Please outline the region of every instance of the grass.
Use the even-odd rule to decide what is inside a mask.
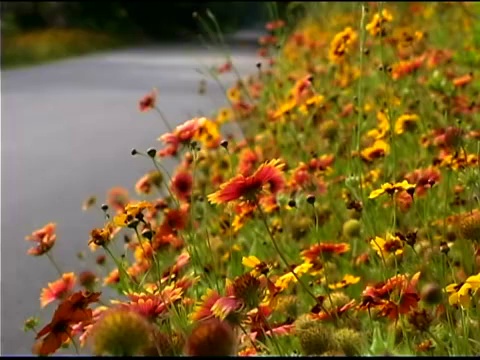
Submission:
[[[110,35],[87,30],[77,29],[44,29],[19,34],[7,35],[2,39],[2,68],[14,68],[24,66],[33,65],[98,51],[110,49],[123,45],[125,41]]]
[[[479,314],[480,263],[480,119],[478,69],[478,5],[451,3],[295,3],[308,15],[300,21],[281,23],[272,7],[271,36],[259,39],[263,61],[256,66],[258,71],[225,90],[228,106],[203,117],[192,118],[159,138],[159,147],[131,151],[145,165],[146,173],[131,189],[112,188],[99,205],[94,196],[85,203],[85,209],[98,209],[100,225],[91,231],[89,245],[99,263],[87,274],[66,274],[43,290],[43,303],[57,305],[56,315],[37,338],[34,353],[53,354],[71,336],[96,354],[229,355],[474,355],[480,352]],[[199,18],[212,42],[225,50],[225,64],[205,71],[222,86],[222,73],[231,71],[237,74],[212,13]],[[31,235],[40,245],[32,251],[54,262],[55,224],[50,224]],[[139,110],[157,112],[163,122],[161,99],[154,90],[139,101]],[[111,303],[100,297],[105,286],[119,292]],[[232,124],[244,131],[242,140],[227,134]],[[163,162],[173,160],[179,164],[171,174],[164,169]],[[30,318],[25,330],[34,330],[39,320]]]

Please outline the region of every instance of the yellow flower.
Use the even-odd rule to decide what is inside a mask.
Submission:
[[[142,201],[138,202],[133,202],[126,205],[124,211],[114,217],[113,222],[116,226],[122,227],[126,227],[133,220],[138,217],[140,213],[144,210],[153,208],[152,204],[146,201]]]
[[[394,256],[401,255],[403,252],[404,243],[396,236],[389,233],[387,233],[386,239],[377,236],[369,242],[370,244],[380,257],[385,258],[389,255],[393,254]]]
[[[465,282],[458,284],[454,283],[447,286],[445,290],[448,293],[452,293],[449,297],[449,301],[450,305],[460,305],[463,307],[469,307],[471,298],[477,292],[480,287],[480,272],[479,274],[468,277]]]
[[[233,119],[233,113],[232,109],[228,108],[222,108],[218,111],[216,119],[217,124],[221,125],[222,124],[227,122]]]
[[[221,135],[218,126],[218,124],[204,117],[199,119],[199,126],[196,133],[194,138],[199,141],[205,146],[209,149],[216,148],[219,144],[221,140]]]
[[[403,180],[402,182],[393,184],[391,183],[386,183],[382,185],[380,189],[377,189],[371,192],[369,196],[369,199],[373,199],[384,194],[385,193],[392,195],[396,192],[405,190],[406,191],[410,191],[414,189],[415,189],[415,185],[411,184],[409,184],[407,180]]]
[[[283,290],[287,289],[289,285],[293,282],[293,283],[297,282],[297,280],[295,276],[292,272],[289,272],[279,277],[275,283],[275,286]],[[299,277],[307,273],[312,268],[313,264],[309,262],[305,262],[301,264],[297,266],[296,266],[293,272]]]
[[[388,143],[381,139],[378,139],[370,146],[362,150],[360,156],[361,154],[362,159],[366,161],[371,162],[377,158],[382,157],[388,154],[390,150],[390,147]]]
[[[338,289],[344,288],[350,285],[352,285],[357,283],[360,281],[360,277],[356,277],[352,275],[348,274],[346,275],[345,275],[341,281],[335,284],[331,284],[330,283],[329,288],[333,290]]]
[[[247,257],[242,257],[242,265],[243,265],[249,268],[254,268],[262,263],[261,262],[256,256],[249,256]]]
[[[372,36],[377,36],[377,35],[382,33],[384,29],[382,27],[383,24],[387,22],[391,22],[393,20],[393,16],[389,13],[387,9],[383,9],[382,13],[375,13],[373,18],[371,22],[366,25],[366,30],[369,31]]]
[[[299,107],[300,112],[305,115],[307,115],[310,108],[316,108],[323,103],[324,99],[325,98],[321,95],[317,94],[307,99],[304,104]]]
[[[357,39],[358,35],[351,27],[347,27],[342,31],[336,34],[330,45],[329,54],[329,58],[331,62],[339,64],[343,62],[345,54],[347,54]]]
[[[241,99],[241,93],[239,88],[235,86],[236,87],[232,87],[227,90],[227,97],[231,102],[236,103],[240,101]]]
[[[293,98],[285,102],[280,106],[278,110],[274,112],[273,117],[275,120],[282,119],[283,119],[284,115],[292,111],[295,107],[297,105],[295,99],[292,97]]]
[[[402,134],[415,126],[419,119],[418,115],[412,114],[405,114],[400,116],[397,120],[395,124],[395,133],[398,134]]]

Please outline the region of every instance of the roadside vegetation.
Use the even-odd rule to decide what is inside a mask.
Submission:
[[[345,3],[309,3],[293,2],[281,18],[275,7],[270,7],[271,20],[265,25],[270,34],[259,39],[261,62],[252,65],[252,74],[225,89],[227,107],[212,110],[210,116],[187,119],[158,137],[158,147],[132,150],[130,154],[145,165],[145,173],[130,189],[114,187],[105,194],[94,194],[83,203],[84,210],[98,212],[98,227],[85,236],[85,245],[97,265],[78,274],[55,264],[55,246],[58,226],[53,219],[26,238],[32,246],[27,253],[51,261],[59,275],[41,290],[40,307],[54,310],[53,317],[31,316],[25,322],[25,331],[32,331],[33,353],[47,356],[66,346],[73,353],[82,347],[96,355],[241,355],[323,355],[478,355],[480,351],[480,86],[480,33],[478,4],[465,2]],[[156,112],[163,123],[162,92],[169,89],[146,89],[146,95],[137,101],[139,122],[144,112]],[[199,12],[200,21],[217,45],[222,45],[214,15]],[[222,85],[222,74],[237,71],[227,53],[224,64],[214,64],[209,74]],[[228,133],[233,124],[244,132],[240,139]],[[167,173],[164,163],[173,160],[178,165]],[[114,289],[116,296],[107,298],[105,288]]]

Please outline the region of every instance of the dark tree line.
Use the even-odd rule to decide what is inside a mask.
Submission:
[[[215,15],[223,30],[229,32],[242,27],[246,27],[269,20],[266,2],[213,2],[203,1],[181,2],[128,1],[104,2],[83,1],[79,2],[1,2],[1,9],[2,27],[6,21],[13,23],[16,29],[22,31],[50,27],[67,27],[84,28],[126,35],[136,34],[155,39],[171,39],[190,36],[202,31],[197,20],[193,18],[192,13],[204,14],[208,8]]]

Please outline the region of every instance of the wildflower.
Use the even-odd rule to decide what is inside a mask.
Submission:
[[[403,254],[403,249],[404,245],[402,241],[398,237],[391,234],[387,233],[386,239],[377,236],[369,242],[370,244],[380,257],[385,258],[390,254],[394,254],[395,256]]]
[[[172,191],[180,200],[185,201],[189,200],[192,192],[193,184],[193,178],[191,174],[187,171],[181,170],[176,173],[171,182],[171,187]]]
[[[168,297],[163,298],[163,294],[136,294],[138,293],[127,294],[130,300],[128,303],[120,303],[120,305],[137,312],[141,315],[147,319],[154,319],[167,311],[167,307],[169,306],[171,302],[180,300],[182,291],[180,289],[176,289],[176,297]]]
[[[193,118],[180,125],[177,126],[172,133],[166,133],[162,135],[159,139],[166,145],[166,147],[158,151],[158,156],[163,157],[176,155],[181,144],[189,144],[193,139],[196,134],[199,127],[199,118]]]
[[[415,347],[418,352],[425,352],[432,351],[436,348],[435,347],[432,341],[432,340],[428,339],[423,341]]]
[[[228,287],[227,296],[222,296],[214,290],[208,289],[205,295],[202,296],[201,301],[195,308],[194,312],[190,316],[191,320],[196,321],[208,318],[215,317],[221,318],[222,320],[226,318],[233,319],[229,315],[234,315],[235,312],[240,309],[242,305],[240,300],[236,299],[233,292],[233,287]]]
[[[341,281],[337,283],[328,285],[329,288],[333,290],[344,288],[357,283],[360,281],[360,277],[356,277],[352,275],[348,274],[346,275],[345,275]]]
[[[234,116],[233,111],[229,108],[223,108],[218,111],[216,119],[217,124],[221,125],[231,120]]]
[[[64,299],[70,292],[74,287],[76,282],[76,278],[75,273],[71,272],[63,274],[61,278],[51,283],[48,283],[48,286],[41,291],[40,304],[42,308],[55,301]]]
[[[480,287],[480,272],[479,274],[468,277],[464,282],[457,284],[456,283],[448,285],[445,290],[449,294],[449,301],[450,305],[460,305],[463,307],[468,307],[470,304],[471,298],[477,291]]]
[[[336,34],[332,41],[330,45],[329,54],[329,58],[331,62],[339,64],[343,62],[345,54],[347,54],[353,46],[358,36],[356,32],[349,26],[342,31]]]
[[[459,220],[459,227],[461,236],[465,239],[475,241],[480,241],[480,209],[474,209],[472,211],[462,215]]]
[[[401,181],[403,182],[391,184],[393,183],[386,183],[382,185],[380,189],[377,189],[371,192],[369,196],[369,199],[373,199],[378,197],[386,193],[390,195],[392,195],[397,192],[403,191],[407,191],[407,192],[411,191],[415,189],[415,185],[409,184],[407,180],[406,180]]]
[[[392,65],[392,70],[391,75],[393,80],[397,80],[417,70],[423,65],[425,58],[425,56],[421,56],[408,61],[401,61]]]
[[[208,196],[208,200],[213,204],[219,204],[242,199],[249,201],[255,201],[260,193],[268,184],[270,193],[275,194],[284,187],[284,180],[282,175],[282,171],[284,164],[279,159],[274,159],[263,164],[257,169],[253,175],[246,177],[242,175],[238,175],[220,186],[220,190]]]
[[[107,194],[107,204],[113,209],[118,212],[123,211],[124,207],[128,204],[129,199],[129,195],[128,190],[122,187],[114,187],[109,190]]]
[[[97,200],[95,196],[89,196],[82,204],[82,210],[85,211],[89,209],[90,208],[95,205]]]
[[[195,326],[187,340],[185,347],[185,355],[190,356],[230,356],[235,355],[237,345],[236,334],[233,327],[226,322],[215,318],[201,321]]]
[[[104,279],[103,285],[105,286],[107,285],[116,284],[120,282],[120,275],[119,270],[120,269],[116,268],[112,270]]]
[[[241,99],[242,97],[240,89],[238,86],[236,86],[229,88],[227,91],[227,98],[233,103],[238,103]]]
[[[409,130],[414,128],[414,127],[419,120],[419,119],[418,115],[412,114],[404,114],[398,118],[395,124],[395,133],[400,135]]]
[[[319,355],[327,351],[338,349],[338,344],[334,336],[334,332],[325,324],[316,320],[313,320],[302,318],[295,322],[295,333],[299,340],[302,350],[303,355],[309,356],[310,355]]]
[[[98,301],[100,293],[93,293],[86,295],[82,292],[78,292],[73,294],[59,305],[53,315],[52,321],[43,328],[37,333],[36,340],[40,340],[34,344],[33,353],[40,355],[48,355],[53,353],[72,337],[73,325],[83,321],[88,322],[92,317],[92,311],[87,308],[89,304]]]
[[[358,356],[361,352],[365,343],[365,339],[361,332],[348,328],[341,328],[334,332],[334,338],[338,345],[337,345],[346,356]]]
[[[232,65],[231,61],[227,61],[216,69],[219,74],[222,74],[228,72],[232,70]]]
[[[253,308],[259,305],[259,303],[261,292],[261,283],[259,279],[250,273],[245,273],[235,279],[232,285],[233,286],[233,290],[237,298],[242,299],[245,303],[245,304],[251,308]]]
[[[455,87],[462,87],[466,85],[472,81],[473,79],[473,75],[474,74],[470,73],[463,76],[459,77],[456,78],[452,81]]]
[[[152,204],[146,201],[141,201],[139,202],[132,202],[126,205],[122,213],[116,215],[113,220],[113,224],[118,227],[126,227],[134,220],[140,220],[143,216],[142,211],[153,208]]]
[[[158,188],[160,188],[161,185],[163,181],[163,175],[158,171],[154,170],[146,174],[140,179],[139,179],[135,185],[135,189],[138,194],[143,194],[147,195],[151,193],[154,186]]]
[[[156,107],[156,102],[158,94],[158,90],[157,89],[153,89],[153,90],[143,97],[139,102],[139,110],[142,112],[146,112],[151,110]]]
[[[436,167],[432,166],[424,169],[417,169],[410,173],[409,173],[403,177],[411,184],[416,184],[415,192],[415,196],[421,196],[425,194],[427,190],[432,187],[440,181],[441,175],[440,171]]]
[[[342,232],[345,237],[350,238],[354,238],[359,236],[360,235],[361,227],[361,222],[356,219],[348,219],[343,225]]]
[[[290,284],[291,283],[295,283],[297,282],[297,278],[295,276],[292,272],[289,272],[279,277],[275,283],[275,286],[280,289],[283,290],[287,289]],[[309,272],[309,271],[313,266],[313,264],[309,262],[305,262],[293,268],[293,272],[299,277]]]
[[[55,234],[56,227],[56,223],[49,223],[42,228],[35,231],[29,236],[25,238],[28,241],[32,241],[37,243],[35,247],[30,248],[27,253],[27,254],[35,256],[39,256],[45,254],[54,246],[56,239],[56,232]]]
[[[108,245],[115,234],[116,230],[112,223],[108,222],[104,228],[96,228],[91,230],[90,234],[90,238],[88,242],[91,249],[94,250],[99,246],[104,246]]]
[[[367,162],[371,162],[376,159],[382,157],[383,157],[388,154],[390,150],[390,145],[389,147],[388,143],[381,139],[377,140],[375,140],[375,142],[370,146],[362,150],[360,154],[362,159],[366,161]]]
[[[207,119],[207,118],[203,117],[198,120],[199,124],[195,138],[199,140],[207,149],[213,149],[218,147],[220,143],[221,139],[221,135],[218,126],[218,124],[213,121]]]
[[[409,314],[408,318],[408,322],[418,331],[423,332],[427,331],[429,327],[433,320],[432,315],[428,313],[426,309],[419,310],[417,309],[418,310],[414,310]]]
[[[253,256],[249,256],[247,257],[243,257],[242,260],[242,264],[247,267],[249,268],[253,268],[251,272],[252,274],[253,275],[258,276],[261,274],[265,274],[269,272],[269,266],[264,262],[260,261],[257,257]]]
[[[441,288],[438,284],[434,283],[430,283],[425,285],[422,289],[421,294],[421,298],[425,303],[430,304],[436,304],[440,303],[443,297],[442,289]]]
[[[82,272],[79,275],[79,281],[80,285],[84,287],[88,290],[91,291],[97,279],[96,275],[92,272],[87,270]]]
[[[311,261],[315,261],[319,256],[323,256],[335,254],[340,255],[345,253],[350,250],[350,245],[347,243],[322,243],[313,245],[308,249],[301,251],[302,256],[306,261],[310,260]]]
[[[392,22],[393,18],[391,14],[387,9],[383,9],[382,13],[375,13],[371,22],[366,25],[366,30],[369,31],[372,36],[383,35],[384,35],[385,31],[386,30],[382,27],[384,23],[391,22]]]
[[[113,308],[104,312],[99,319],[93,326],[90,333],[90,340],[92,344],[93,352],[97,355],[132,356],[141,354],[144,349],[149,346],[152,341],[153,330],[151,326],[145,318],[136,312],[123,308]]]
[[[272,31],[277,30],[285,26],[285,21],[284,21],[280,19],[273,21],[269,22],[265,25],[265,29],[269,31]]]

